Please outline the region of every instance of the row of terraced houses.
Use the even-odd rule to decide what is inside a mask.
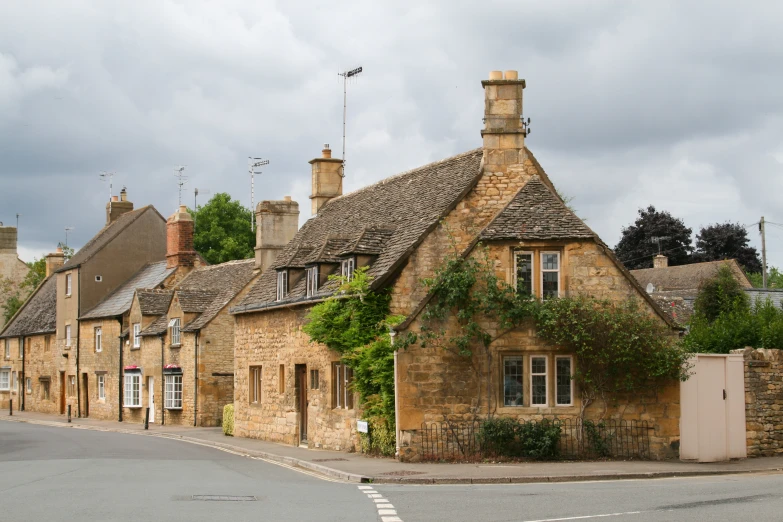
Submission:
[[[525,144],[527,130],[522,115],[523,81],[511,70],[484,81],[485,113],[481,147],[385,179],[352,193],[342,194],[342,164],[326,147],[312,164],[312,217],[299,229],[299,205],[290,199],[261,202],[255,210],[258,227],[255,259],[210,266],[193,250],[193,221],[183,206],[167,219],[149,205],[135,210],[125,194],[107,204],[105,226],[65,264],[61,251],[46,256],[47,278],[0,334],[6,352],[1,371],[10,384],[0,391],[0,406],[11,397],[27,410],[103,418],[139,422],[149,406],[151,423],[219,426],[224,404],[235,404],[235,435],[346,451],[358,447],[357,420],[363,419],[361,406],[351,387],[352,371],[340,362],[340,355],[310,340],[302,330],[309,310],[334,292],[328,276],[367,266],[373,289],[389,289],[394,313],[407,317],[396,329],[399,334],[418,331],[428,292],[423,284],[454,245],[466,256],[473,255],[479,243],[487,246],[497,274],[516,287],[539,297],[584,294],[616,300],[634,298],[675,335],[678,327],[620,263],[605,243],[564,204],[545,171]],[[395,382],[397,439],[402,459],[417,457],[422,423],[466,419],[490,413],[522,419],[575,418],[580,414],[580,396],[571,379],[575,361],[570,353],[541,341],[532,328],[519,328],[494,342],[491,367],[479,361],[478,370],[463,358],[436,348],[413,345],[395,355]],[[631,397],[608,405],[607,417],[650,422],[654,450],[664,456],[679,438],[679,382],[654,397]],[[495,383],[492,400],[477,404],[478,391],[489,379]]]

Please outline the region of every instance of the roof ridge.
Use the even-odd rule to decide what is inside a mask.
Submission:
[[[483,151],[482,147],[477,148],[422,165],[418,167],[411,169],[389,176],[369,185],[366,185],[355,190],[335,197],[326,202],[329,203],[339,200],[343,200],[371,189],[391,182],[403,177],[437,165],[443,163],[474,154],[478,151]]]

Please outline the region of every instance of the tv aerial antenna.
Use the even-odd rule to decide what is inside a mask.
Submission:
[[[672,238],[669,236],[655,236],[650,238],[650,241],[658,246],[658,255],[662,255],[662,244],[663,243],[661,242]]]
[[[270,160],[265,160],[259,157],[248,157],[248,171],[250,176],[251,184],[251,230],[255,231],[255,222],[254,218],[255,214],[254,201],[254,181],[255,175],[262,173],[260,168],[269,164]]]
[[[182,165],[175,168],[174,177],[175,175],[178,179],[177,183],[179,191],[178,197],[179,197],[178,201],[180,206],[182,205],[182,192],[184,185],[188,182],[188,178],[184,173],[186,166]]]
[[[113,179],[115,172],[102,171],[99,176],[103,182],[108,181],[109,185],[109,201],[111,201],[113,194]]]
[[[64,228],[65,232],[65,242],[64,246],[67,247],[68,245],[68,235],[70,231],[74,230],[75,227],[71,226],[67,226]]]
[[[364,70],[361,66],[354,69],[340,73],[337,75],[343,77],[344,89],[344,100],[343,123],[342,159],[341,173],[341,177],[345,177],[345,154],[346,132],[347,104],[347,87],[348,79],[358,76]]]

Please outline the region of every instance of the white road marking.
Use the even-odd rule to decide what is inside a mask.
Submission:
[[[375,489],[371,486],[359,486],[357,487],[361,490],[370,490]]]
[[[610,517],[626,515],[641,514],[643,511],[633,511],[631,512],[612,513],[606,514],[591,515],[568,517],[554,518],[548,519],[530,520],[524,522],[555,522],[575,520],[583,520],[588,519]]]
[[[395,516],[384,516],[381,518],[382,522],[403,522],[399,517]]]
[[[367,486],[358,486],[359,491],[368,495],[367,497],[374,502],[380,518],[382,522],[402,522],[402,519],[397,516],[397,511],[391,503],[375,490]]]
[[[371,499],[377,504],[383,503],[387,503],[389,502],[387,499],[379,498],[374,498],[376,499]]]
[[[396,510],[392,509],[379,509],[378,512],[379,515],[397,515],[397,514]]]
[[[373,498],[382,498],[383,495],[376,493],[372,493],[374,494],[368,494],[368,497]]]

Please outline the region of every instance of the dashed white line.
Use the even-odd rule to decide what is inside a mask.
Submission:
[[[358,486],[358,488],[362,493],[366,494],[368,498],[374,502],[380,518],[382,522],[403,522],[402,519],[397,516],[397,512],[393,505],[379,493],[370,486]]]
[[[528,522],[556,522],[576,520],[581,520],[597,518],[612,517],[617,516],[637,514],[641,514],[641,511],[635,511],[631,512],[627,512],[615,513],[592,515],[558,518],[544,519],[525,521]]]

